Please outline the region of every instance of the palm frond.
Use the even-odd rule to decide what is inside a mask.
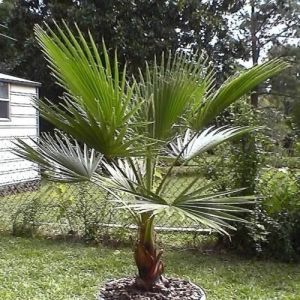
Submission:
[[[108,190],[112,190],[116,192],[121,192],[125,193],[132,198],[139,199],[153,199],[153,203],[167,204],[164,199],[147,188],[145,182],[145,175],[144,177],[146,171],[144,158],[140,159],[136,158],[134,162],[132,162],[132,159],[128,159],[118,160],[117,163],[112,163],[110,164],[103,162],[103,164],[109,176],[105,176],[100,174],[95,174],[93,181],[101,185],[105,185]]]
[[[186,189],[171,201],[165,199],[161,196],[147,189],[144,184],[139,182],[129,164],[123,161],[112,166],[105,164],[110,176],[105,176],[96,174],[94,178],[95,182],[102,186],[106,185],[107,191],[117,195],[115,198],[119,205],[119,209],[127,209],[136,215],[147,213],[153,216],[159,214],[179,215],[185,218],[190,219],[196,223],[222,233],[227,233],[225,228],[230,229],[235,229],[229,222],[246,222],[235,214],[250,211],[242,205],[246,205],[253,204],[254,197],[250,196],[231,196],[244,189],[237,189],[232,191],[214,192],[211,191],[212,184],[206,185],[193,190],[193,185],[189,185]],[[141,170],[140,175],[145,172]]]
[[[111,177],[111,182],[117,186],[125,188],[134,190],[135,185],[138,183],[143,184],[143,179],[145,175],[146,170],[144,161],[142,159],[134,158],[132,159],[123,160],[119,159],[116,163],[110,164],[103,162],[104,166],[109,173]]]
[[[96,154],[94,150],[89,150],[85,144],[81,147],[76,140],[72,139],[61,133],[56,133],[54,137],[53,137],[48,134],[44,134],[38,143],[32,139],[33,146],[29,145],[21,139],[17,139],[16,144],[17,148],[13,152],[20,157],[39,164],[41,166],[43,175],[47,178],[53,181],[74,182],[86,181],[90,180],[100,163],[102,156]]]
[[[141,114],[143,119],[148,121],[147,133],[151,137],[158,139],[164,139],[170,136],[173,126],[179,121],[186,109],[193,110],[198,107],[198,103],[211,88],[214,83],[213,72],[208,68],[207,58],[205,54],[177,52],[173,55],[168,53],[167,59],[163,53],[160,64],[155,60],[153,66],[146,65],[146,69],[144,73],[140,72],[140,81],[138,85],[138,91],[141,98],[145,99]]]
[[[191,126],[194,130],[198,130],[206,126],[221,112],[231,104],[243,96],[250,92],[257,86],[266,80],[276,75],[288,67],[289,67],[289,64],[279,59],[274,59],[260,65],[255,66],[239,74],[237,74],[233,77],[228,79],[216,92],[212,94],[203,102],[199,102],[198,111],[195,112],[194,117],[190,120]]]
[[[241,127],[233,127],[223,126],[218,128],[211,126],[204,130],[199,134],[195,134],[188,128],[185,133],[182,137],[177,137],[175,141],[170,143],[169,145],[171,149],[170,152],[171,156],[176,157],[180,156],[180,159],[187,161],[212,148],[224,142],[251,131],[258,129],[257,127],[247,127],[249,126]]]
[[[69,134],[78,140],[86,143],[89,147],[94,149],[101,153],[107,157],[138,155],[143,152],[143,149],[139,148],[138,142],[141,138],[138,136],[134,136],[133,131],[125,126],[117,130],[109,127],[104,124],[100,124],[91,114],[65,96],[65,104],[56,105],[47,100],[42,102],[35,100],[33,104],[39,111],[41,116],[53,124],[61,130]],[[126,138],[132,133],[132,138]],[[143,139],[146,143],[148,142],[144,139]]]
[[[134,131],[128,128],[135,126],[131,122],[131,118],[140,106],[136,101],[131,101],[134,87],[129,85],[126,79],[126,65],[120,72],[116,54],[111,67],[108,52],[103,42],[102,48],[104,59],[101,58],[94,41],[90,34],[88,42],[77,27],[78,40],[65,23],[64,26],[66,33],[56,24],[57,34],[47,26],[47,33],[39,26],[34,27],[37,39],[43,50],[54,76],[69,96],[65,100],[65,105],[60,108],[55,107],[52,103],[43,103],[39,108],[41,115],[57,127],[108,157],[119,155],[126,155],[130,146],[135,145],[135,137],[131,138]]]
[[[122,198],[126,203],[126,207],[121,205],[121,208],[129,208],[138,214],[145,213],[149,213],[152,215],[162,214],[175,215],[179,215],[184,218],[189,219],[202,226],[210,228],[218,232],[228,234],[225,228],[230,229],[236,229],[228,222],[247,222],[236,215],[238,214],[251,211],[247,208],[243,207],[246,203],[248,205],[254,203],[254,197],[247,196],[239,197],[231,197],[230,195],[237,192],[235,191],[228,191],[230,192],[198,195],[191,198],[187,196],[181,198],[181,201],[175,201],[178,199],[175,199],[170,203],[162,198],[143,194],[143,197],[133,198],[122,197]]]

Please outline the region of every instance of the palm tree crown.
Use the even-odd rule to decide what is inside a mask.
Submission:
[[[216,192],[211,185],[199,185],[198,177],[173,198],[166,194],[165,188],[172,179],[171,172],[175,164],[185,165],[189,161],[215,146],[258,128],[225,126],[218,128],[212,125],[216,116],[231,104],[249,92],[256,86],[270,77],[275,75],[288,66],[285,62],[276,59],[242,72],[227,80],[220,88],[216,89],[213,71],[204,53],[187,53],[183,52],[162,54],[159,62],[155,59],[152,66],[147,65],[137,78],[127,76],[126,66],[120,69],[116,52],[112,63],[104,43],[100,54],[91,34],[86,40],[78,28],[75,36],[65,23],[63,30],[57,25],[55,31],[48,27],[44,30],[38,26],[34,30],[57,83],[65,89],[64,102],[58,106],[48,101],[34,103],[42,116],[60,130],[53,137],[45,133],[33,147],[18,139],[18,155],[39,164],[44,175],[51,180],[68,182],[91,181],[112,194],[121,207],[129,210],[140,229],[135,257],[141,279],[151,284],[161,273],[163,269],[160,259],[161,253],[155,249],[153,221],[156,215],[161,213],[174,214],[187,218],[221,233],[233,228],[229,221],[244,221],[234,214],[248,210],[240,205],[252,202],[253,196],[233,196],[241,190]],[[170,158],[169,168],[158,181],[155,177],[155,171],[166,157]]]

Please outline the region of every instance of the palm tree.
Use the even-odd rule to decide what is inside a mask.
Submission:
[[[127,76],[126,67],[120,68],[115,54],[112,65],[104,42],[100,54],[91,35],[86,40],[78,28],[75,36],[65,23],[63,29],[57,25],[55,32],[48,27],[45,31],[38,25],[35,29],[36,36],[58,84],[65,89],[64,102],[58,106],[48,101],[35,103],[42,117],[49,121],[59,129],[53,137],[45,133],[38,143],[33,141],[34,147],[19,139],[17,154],[40,165],[44,176],[50,180],[65,182],[91,181],[114,196],[119,208],[128,210],[139,227],[134,256],[138,271],[137,283],[148,290],[163,274],[162,251],[157,249],[155,241],[154,222],[158,214],[177,215],[191,220],[225,235],[229,230],[234,229],[229,221],[244,221],[235,214],[248,210],[241,205],[253,202],[252,196],[234,196],[239,190],[216,192],[211,185],[199,185],[199,178],[195,178],[180,194],[173,197],[166,192],[166,188],[172,181],[172,170],[176,164],[183,166],[206,151],[224,142],[256,129],[249,127],[231,127],[225,126],[218,128],[212,125],[216,116],[231,104],[250,91],[259,84],[287,67],[286,63],[276,59],[247,70],[228,80],[219,89],[215,88],[214,74],[205,54],[180,52],[173,54],[161,55],[159,62],[155,59],[152,66],[146,64],[144,73],[142,70],[137,78]],[[155,177],[156,171],[167,157],[169,167],[160,180]]]

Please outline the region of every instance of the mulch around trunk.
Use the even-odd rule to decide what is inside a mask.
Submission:
[[[154,286],[150,291],[141,290],[136,288],[136,282],[135,278],[130,277],[112,281],[106,283],[102,289],[101,287],[100,293],[97,299],[100,300],[165,300],[169,299],[176,300],[205,300],[205,295],[202,289],[193,284],[188,281],[184,280],[169,278],[165,278]]]

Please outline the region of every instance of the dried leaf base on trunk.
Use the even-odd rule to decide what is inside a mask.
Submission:
[[[168,300],[205,300],[206,298],[204,291],[199,287],[189,281],[177,279],[169,278],[170,279],[165,278],[160,282],[155,285],[152,289],[148,291],[137,289],[136,284],[135,278],[130,277],[128,278],[124,278],[108,282],[105,285],[100,291],[97,300]]]

